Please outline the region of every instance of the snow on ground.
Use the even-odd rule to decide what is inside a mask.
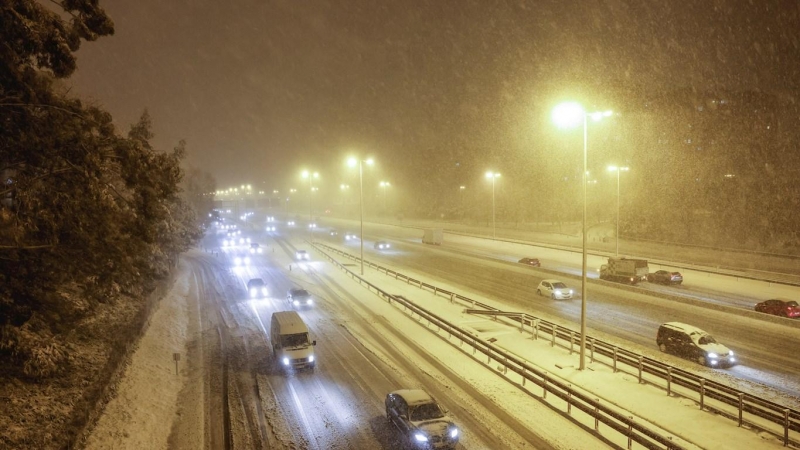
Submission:
[[[737,427],[734,422],[699,410],[695,401],[683,398],[667,397],[662,389],[646,384],[639,384],[631,374],[614,373],[606,366],[596,363],[583,372],[577,370],[577,356],[562,348],[552,348],[546,339],[533,340],[530,334],[494,321],[464,314],[464,305],[452,304],[445,298],[413,287],[367,268],[365,278],[386,290],[405,297],[475,333],[485,339],[495,338],[495,344],[514,353],[569,383],[591,393],[605,403],[628,411],[639,420],[656,424],[689,448],[724,449],[777,448],[782,444],[773,436]],[[117,396],[109,404],[87,441],[87,449],[156,449],[169,448],[175,433],[183,433],[183,443],[195,439],[196,445],[187,448],[200,448],[203,442],[202,429],[172,430],[176,413],[201,415],[197,422],[202,428],[202,404],[178,404],[197,391],[203,380],[197,373],[185,369],[186,344],[198,329],[190,305],[189,273],[184,265],[174,288],[161,302],[117,390]],[[530,395],[520,395],[520,388],[502,379],[496,367],[488,368],[464,356],[455,345],[424,331],[425,326],[407,317],[405,312],[381,300],[371,292],[352,283],[342,271],[319,259],[303,269],[321,271],[343,285],[352,285],[351,293],[403,330],[415,341],[451,367],[458,367],[464,378],[560,448],[598,448],[597,442],[565,425],[561,414],[542,405],[535,388]],[[354,336],[363,337],[365,322],[357,318],[339,317]],[[451,290],[458,289],[401,268],[402,272]],[[605,435],[618,445],[625,446],[627,441],[606,429]],[[173,353],[182,354],[181,374],[176,377]],[[275,259],[285,268],[292,257],[276,255]],[[459,293],[486,303],[492,302],[470,292]],[[549,396],[556,410],[563,411],[565,406]],[[585,415],[580,420],[591,428],[594,422]],[[380,355],[379,351],[362,337],[363,344]]]
[[[187,301],[189,293],[189,270],[183,263],[173,288],[160,302],[150,321],[148,329],[140,341],[116,391],[116,396],[107,404],[103,414],[87,439],[85,448],[89,450],[113,449],[117,450],[162,449],[170,448],[169,441],[173,420],[178,409],[178,395],[187,380],[187,373],[184,369],[186,358],[185,347],[191,331]],[[175,371],[174,353],[181,354],[178,376]],[[202,432],[199,438],[196,448],[202,448]]]
[[[516,327],[505,327],[489,319],[484,320],[464,314],[464,305],[450,303],[448,298],[437,296],[365,267],[365,279],[396,295],[402,295],[428,310],[461,326],[471,328],[483,339],[496,338],[495,344],[521,357],[566,382],[582,388],[608,404],[618,405],[633,416],[668,430],[678,442],[685,440],[701,448],[712,449],[742,449],[782,447],[782,442],[772,435],[737,427],[735,422],[708,412],[700,411],[696,402],[685,398],[667,397],[664,390],[647,384],[639,384],[636,377],[623,373],[612,373],[611,369],[598,363],[589,364],[590,371],[577,371],[578,355],[561,348],[552,348],[546,339],[533,340],[529,333],[520,333]],[[465,375],[472,383],[491,391],[499,378],[496,372],[480,368]],[[439,349],[438,340],[411,331],[408,335],[435,351],[430,352],[445,361],[453,347]],[[498,396],[497,401],[512,411],[527,411],[530,406],[529,399],[521,395]],[[400,309],[386,307],[380,310],[394,323],[403,323]],[[455,289],[401,268],[399,271],[412,277],[451,290]],[[489,304],[497,303],[468,292],[456,290],[463,295]],[[532,425],[536,430],[549,429],[538,416]],[[561,433],[556,432],[552,437],[557,443]],[[584,417],[587,426],[593,426],[593,422]]]

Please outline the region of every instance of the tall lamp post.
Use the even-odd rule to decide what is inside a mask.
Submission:
[[[464,216],[463,197],[463,193],[466,188],[466,186],[462,185],[460,186],[459,187],[459,199],[460,205],[461,215],[462,221]]]
[[[608,171],[612,172],[616,172],[617,178],[617,200],[616,223],[616,230],[615,234],[616,248],[615,254],[619,257],[619,245],[620,237],[619,233],[620,215],[620,172],[625,171],[625,172],[629,171],[629,167],[609,166]]]
[[[309,185],[308,204],[309,202],[309,216],[310,224],[313,223],[312,200],[312,193],[313,189],[312,182],[313,179],[319,179],[319,172],[314,172],[312,173],[306,170],[301,173],[303,179],[308,179]]]
[[[386,188],[390,186],[390,183],[385,181],[380,181],[379,185],[383,190],[383,207],[384,215],[386,212]]]
[[[485,174],[486,178],[491,179],[492,183],[492,218],[493,234],[493,238],[496,238],[496,233],[495,210],[495,180],[501,176],[500,173],[489,171]]]
[[[348,161],[348,166],[353,167],[358,166],[359,170],[359,187],[360,219],[360,234],[359,238],[360,244],[360,274],[364,276],[364,267],[363,263],[364,259],[363,248],[363,236],[364,238],[363,229],[363,164],[372,165],[375,163],[372,159],[363,160],[360,158],[350,158]]]
[[[587,293],[586,289],[587,279],[587,189],[588,167],[588,131],[587,124],[588,118],[598,121],[613,114],[611,110],[587,113],[579,103],[570,102],[561,104],[555,107],[552,113],[552,117],[556,125],[561,128],[571,128],[583,124],[583,202],[582,225],[582,277],[581,286],[580,361],[579,370],[585,370],[586,315],[586,305]]]

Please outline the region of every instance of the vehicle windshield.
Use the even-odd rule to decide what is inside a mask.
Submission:
[[[292,297],[307,297],[311,295],[305,290],[301,289],[300,290],[296,290],[292,291]]]
[[[281,343],[282,347],[286,348],[297,347],[303,347],[308,345],[309,341],[308,337],[308,333],[300,333],[296,334],[281,335]]]
[[[787,304],[785,305],[792,307],[798,307],[798,302],[794,301],[789,301],[785,303]]]
[[[414,421],[421,421],[434,419],[443,417],[444,415],[442,411],[436,403],[430,403],[421,405],[411,408],[409,420]]]
[[[560,282],[557,282],[553,283],[553,288],[556,289],[566,289],[567,287],[564,283]]]
[[[264,285],[264,284],[263,280],[259,279],[253,279],[255,280],[250,280],[250,282],[248,283],[250,287],[259,287]]]
[[[698,344],[701,345],[713,344],[717,343],[713,337],[709,335],[703,335],[705,336],[701,336],[698,340]]]

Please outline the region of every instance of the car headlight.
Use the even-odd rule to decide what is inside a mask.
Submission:
[[[414,437],[417,442],[427,442],[428,440],[427,436],[426,436],[423,434],[418,432],[414,434]]]
[[[239,241],[240,244],[244,244],[244,239],[242,238],[240,238]]]
[[[290,361],[288,357],[284,357],[282,361],[284,365],[289,365]]]
[[[250,288],[250,295],[254,297],[255,296],[257,295],[257,290],[256,288],[252,288],[251,290]]]
[[[569,292],[570,296],[571,295],[573,294],[573,290],[570,289]]]
[[[242,264],[242,262],[241,258],[237,257],[234,260],[234,264],[237,265],[237,266]]]
[[[263,253],[263,249],[260,248],[256,251],[260,254]]]
[[[449,435],[451,439],[454,439],[458,437],[459,432],[458,428],[454,427],[449,431]]]
[[[729,357],[733,357],[734,356],[734,352],[733,351],[729,351],[728,355]]]
[[[308,359],[309,359],[309,362],[314,362],[314,355],[310,355]]]
[[[707,355],[709,359],[714,359],[718,358],[718,354],[714,353],[708,353]]]
[[[250,263],[250,259],[249,257],[245,257],[243,261],[245,265],[249,265]]]
[[[251,248],[250,251],[251,254],[255,253],[255,250]]]
[[[267,296],[268,294],[268,289],[266,288],[262,288],[262,295]]]
[[[313,304],[313,300],[312,299],[308,299],[306,303],[308,305],[309,305]]]
[[[297,300],[294,300],[293,303],[293,305],[297,306],[301,303]]]

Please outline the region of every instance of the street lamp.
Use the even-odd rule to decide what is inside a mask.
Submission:
[[[348,161],[348,165],[351,167],[358,165],[359,171],[359,189],[360,197],[359,201],[360,205],[360,234],[359,238],[360,244],[360,274],[364,276],[364,266],[363,264],[364,260],[363,247],[364,236],[363,229],[363,164],[372,165],[375,163],[371,158],[366,160],[351,158]]]
[[[383,205],[384,215],[386,212],[386,188],[390,186],[390,182],[380,181],[379,186],[383,188]]]
[[[495,211],[495,180],[501,176],[499,173],[489,171],[484,175],[488,178],[492,180],[492,216],[493,234],[493,238],[496,238],[496,234]]]
[[[463,193],[466,188],[466,186],[462,185],[459,188],[459,196],[461,215],[462,220],[464,216],[463,199]]]
[[[588,133],[587,122],[588,118],[598,121],[613,114],[611,110],[587,113],[579,103],[569,102],[556,106],[552,113],[552,119],[559,128],[572,128],[583,123],[583,203],[582,226],[582,275],[581,288],[580,361],[579,370],[585,370],[586,313],[586,305],[587,293],[586,289],[587,279],[587,188],[588,166]]]
[[[619,256],[619,245],[620,237],[619,233],[620,213],[620,172],[625,171],[627,172],[629,169],[628,167],[608,166],[608,171],[612,172],[616,172],[617,176],[617,202],[616,225],[616,231],[615,235],[616,247],[616,256]]]
[[[312,198],[311,194],[314,189],[312,185],[312,180],[316,178],[317,180],[319,177],[319,172],[314,172],[312,173],[306,170],[301,173],[302,178],[308,179],[309,183],[309,197],[308,195],[309,203],[309,219],[311,224],[313,221],[312,202]]]

